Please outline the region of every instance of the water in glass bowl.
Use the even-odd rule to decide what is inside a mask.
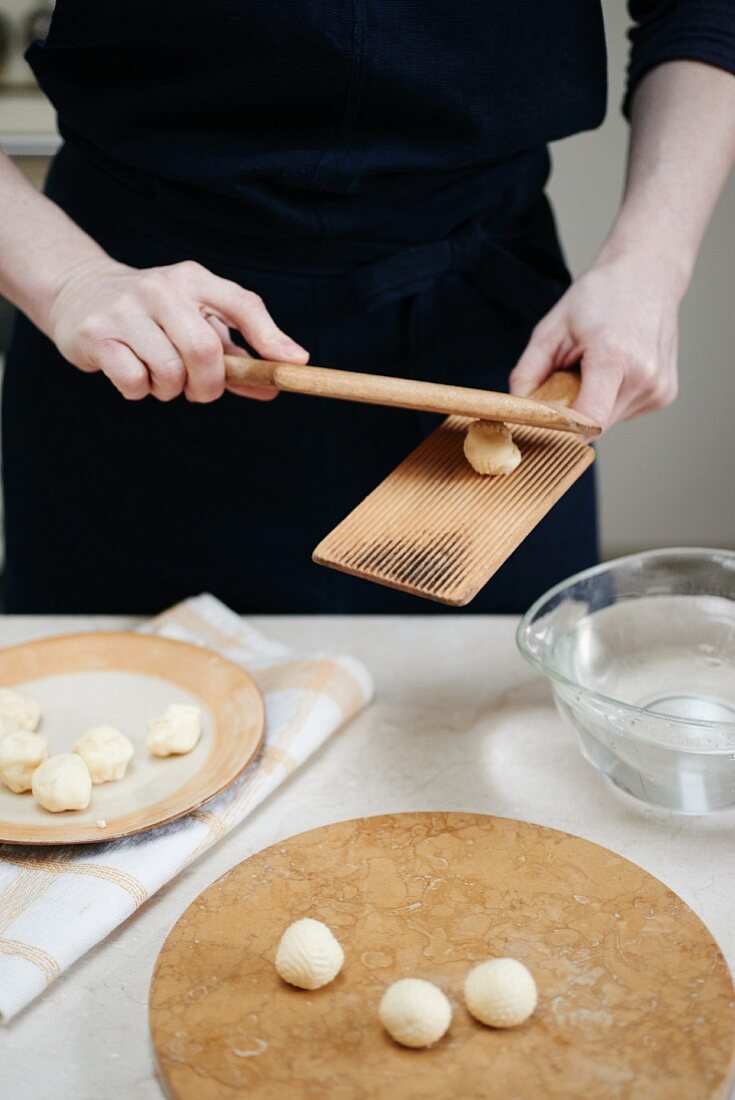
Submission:
[[[585,756],[617,785],[645,801],[682,812],[703,813],[735,804],[735,602],[721,597],[688,594],[643,596],[617,602],[581,616],[573,628],[557,637],[553,665],[563,676],[605,700],[557,684],[555,694],[560,713],[576,732]]]
[[[735,602],[724,598],[699,595],[659,595],[618,602],[588,615],[564,638],[554,662],[561,673],[585,687],[620,702],[659,714],[696,721],[735,722]]]

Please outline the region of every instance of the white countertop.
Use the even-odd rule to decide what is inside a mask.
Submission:
[[[733,856],[734,812],[693,819],[649,809],[614,791],[581,758],[572,737],[558,720],[547,684],[522,661],[513,643],[516,619],[474,616],[405,617],[255,617],[254,624],[297,648],[339,648],[361,658],[376,676],[376,703],[326,746],[245,822],[151,900],[107,940],[83,958],[27,1010],[0,1031],[2,1094],[20,1100],[45,1096],[63,1100],[160,1100],[147,1026],[148,984],[157,953],[180,912],[210,883],[248,855],[276,841],[315,826],[362,815],[411,810],[465,810],[519,818],[563,829],[610,847],[661,878],[697,912],[718,939],[731,967],[735,969],[735,860]],[[135,620],[119,618],[6,618],[0,618],[0,646],[72,630],[129,628]]]

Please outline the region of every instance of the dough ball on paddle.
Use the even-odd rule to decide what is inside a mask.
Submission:
[[[33,774],[48,756],[47,742],[37,734],[23,730],[17,730],[0,739],[0,778],[5,786],[15,793],[31,790]]]
[[[92,783],[89,771],[81,757],[74,753],[65,753],[49,758],[35,770],[32,780],[32,792],[39,804],[51,812],[59,812],[85,809],[90,803],[92,788]]]
[[[482,1023],[498,1028],[508,1028],[518,1026],[530,1017],[537,1005],[537,990],[533,976],[521,962],[511,958],[495,958],[480,964],[472,969],[465,979],[464,994],[466,1005],[472,1015]]]
[[[41,715],[41,709],[39,701],[31,696],[11,688],[0,688],[0,713],[12,721],[20,730],[35,731],[38,727]]]
[[[305,918],[292,923],[283,934],[277,948],[275,966],[279,975],[288,983],[302,989],[315,990],[331,982],[341,970],[344,962],[344,951],[327,925],[311,918]]]
[[[507,475],[517,468],[521,461],[521,452],[513,440],[511,430],[508,425],[500,422],[478,420],[469,425],[464,442],[464,454],[470,464],[477,473],[485,475]]]
[[[134,746],[120,730],[110,725],[100,725],[89,728],[74,744],[73,751],[80,756],[87,766],[93,785],[121,779],[125,773],[128,764],[134,753]]]
[[[163,715],[148,721],[147,747],[152,754],[161,757],[184,754],[191,752],[198,742],[201,734],[201,725],[200,710],[196,705],[182,704],[171,704],[166,709]]]
[[[406,978],[392,983],[386,991],[379,1006],[379,1017],[382,1024],[391,1037],[401,1045],[417,1048],[430,1046],[442,1038],[451,1023],[451,1005],[444,993],[435,985],[422,979]]]

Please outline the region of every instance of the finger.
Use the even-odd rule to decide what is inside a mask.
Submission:
[[[641,380],[641,371],[632,371],[632,382],[626,385],[623,392],[627,399],[625,407],[620,410],[619,420],[631,420],[640,416],[663,410],[671,405],[676,399],[678,391],[678,383],[675,360],[664,365],[654,372],[645,372]]]
[[[208,313],[203,314],[205,320],[219,337],[227,354],[230,354],[229,347],[234,345],[230,330],[226,324],[218,317],[214,314]],[[249,358],[245,349],[239,349],[245,355]]]
[[[93,368],[103,372],[111,382],[126,399],[136,401],[146,397],[151,391],[150,377],[146,366],[128,346],[116,340],[111,339],[101,342],[88,359]]]
[[[186,383],[186,370],[178,350],[158,324],[152,318],[146,318],[129,337],[127,342],[138,357],[147,366],[151,381],[151,392],[158,400],[169,401],[180,395]]]
[[[556,324],[556,319],[548,314],[535,328],[524,351],[510,375],[509,382],[510,394],[521,397],[528,396],[546,380],[556,367],[561,340],[561,333]]]
[[[574,408],[588,417],[605,429],[618,419],[625,400],[621,400],[621,390],[625,372],[621,359],[601,349],[591,349],[582,353],[581,362],[581,386]]]
[[[663,389],[647,397],[620,403],[616,408],[613,422],[634,420],[639,417],[663,410],[673,403],[676,394]]]
[[[259,296],[235,283],[217,276],[196,264],[197,271],[191,276],[199,300],[213,311],[230,326],[239,330],[250,346],[265,358],[303,363],[308,361],[309,353],[286,334],[278,327]]]
[[[155,319],[179,354],[185,373],[183,392],[189,401],[200,403],[209,403],[219,398],[225,390],[224,350],[222,340],[216,331],[190,302],[170,297],[164,301],[159,302],[154,312]]]
[[[247,359],[253,358],[245,350],[234,343],[231,337],[229,329],[225,323],[215,316],[210,314],[205,318],[220,338],[226,355],[238,355]],[[225,388],[236,396],[240,396],[260,401],[269,401],[278,396],[279,391],[274,387],[236,386],[226,382]]]

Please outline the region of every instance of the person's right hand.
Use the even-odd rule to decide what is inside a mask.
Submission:
[[[183,394],[192,402],[210,402],[220,397],[225,389],[224,353],[246,355],[231,339],[229,329],[237,330],[262,358],[307,363],[309,354],[277,327],[261,299],[254,293],[216,275],[194,261],[138,270],[107,258],[79,267],[68,277],[49,305],[46,331],[64,357],[83,372],[102,371],[125,398],[136,401],[150,394],[165,402]],[[267,400],[277,395],[277,390],[251,387],[232,390],[242,395]]]

